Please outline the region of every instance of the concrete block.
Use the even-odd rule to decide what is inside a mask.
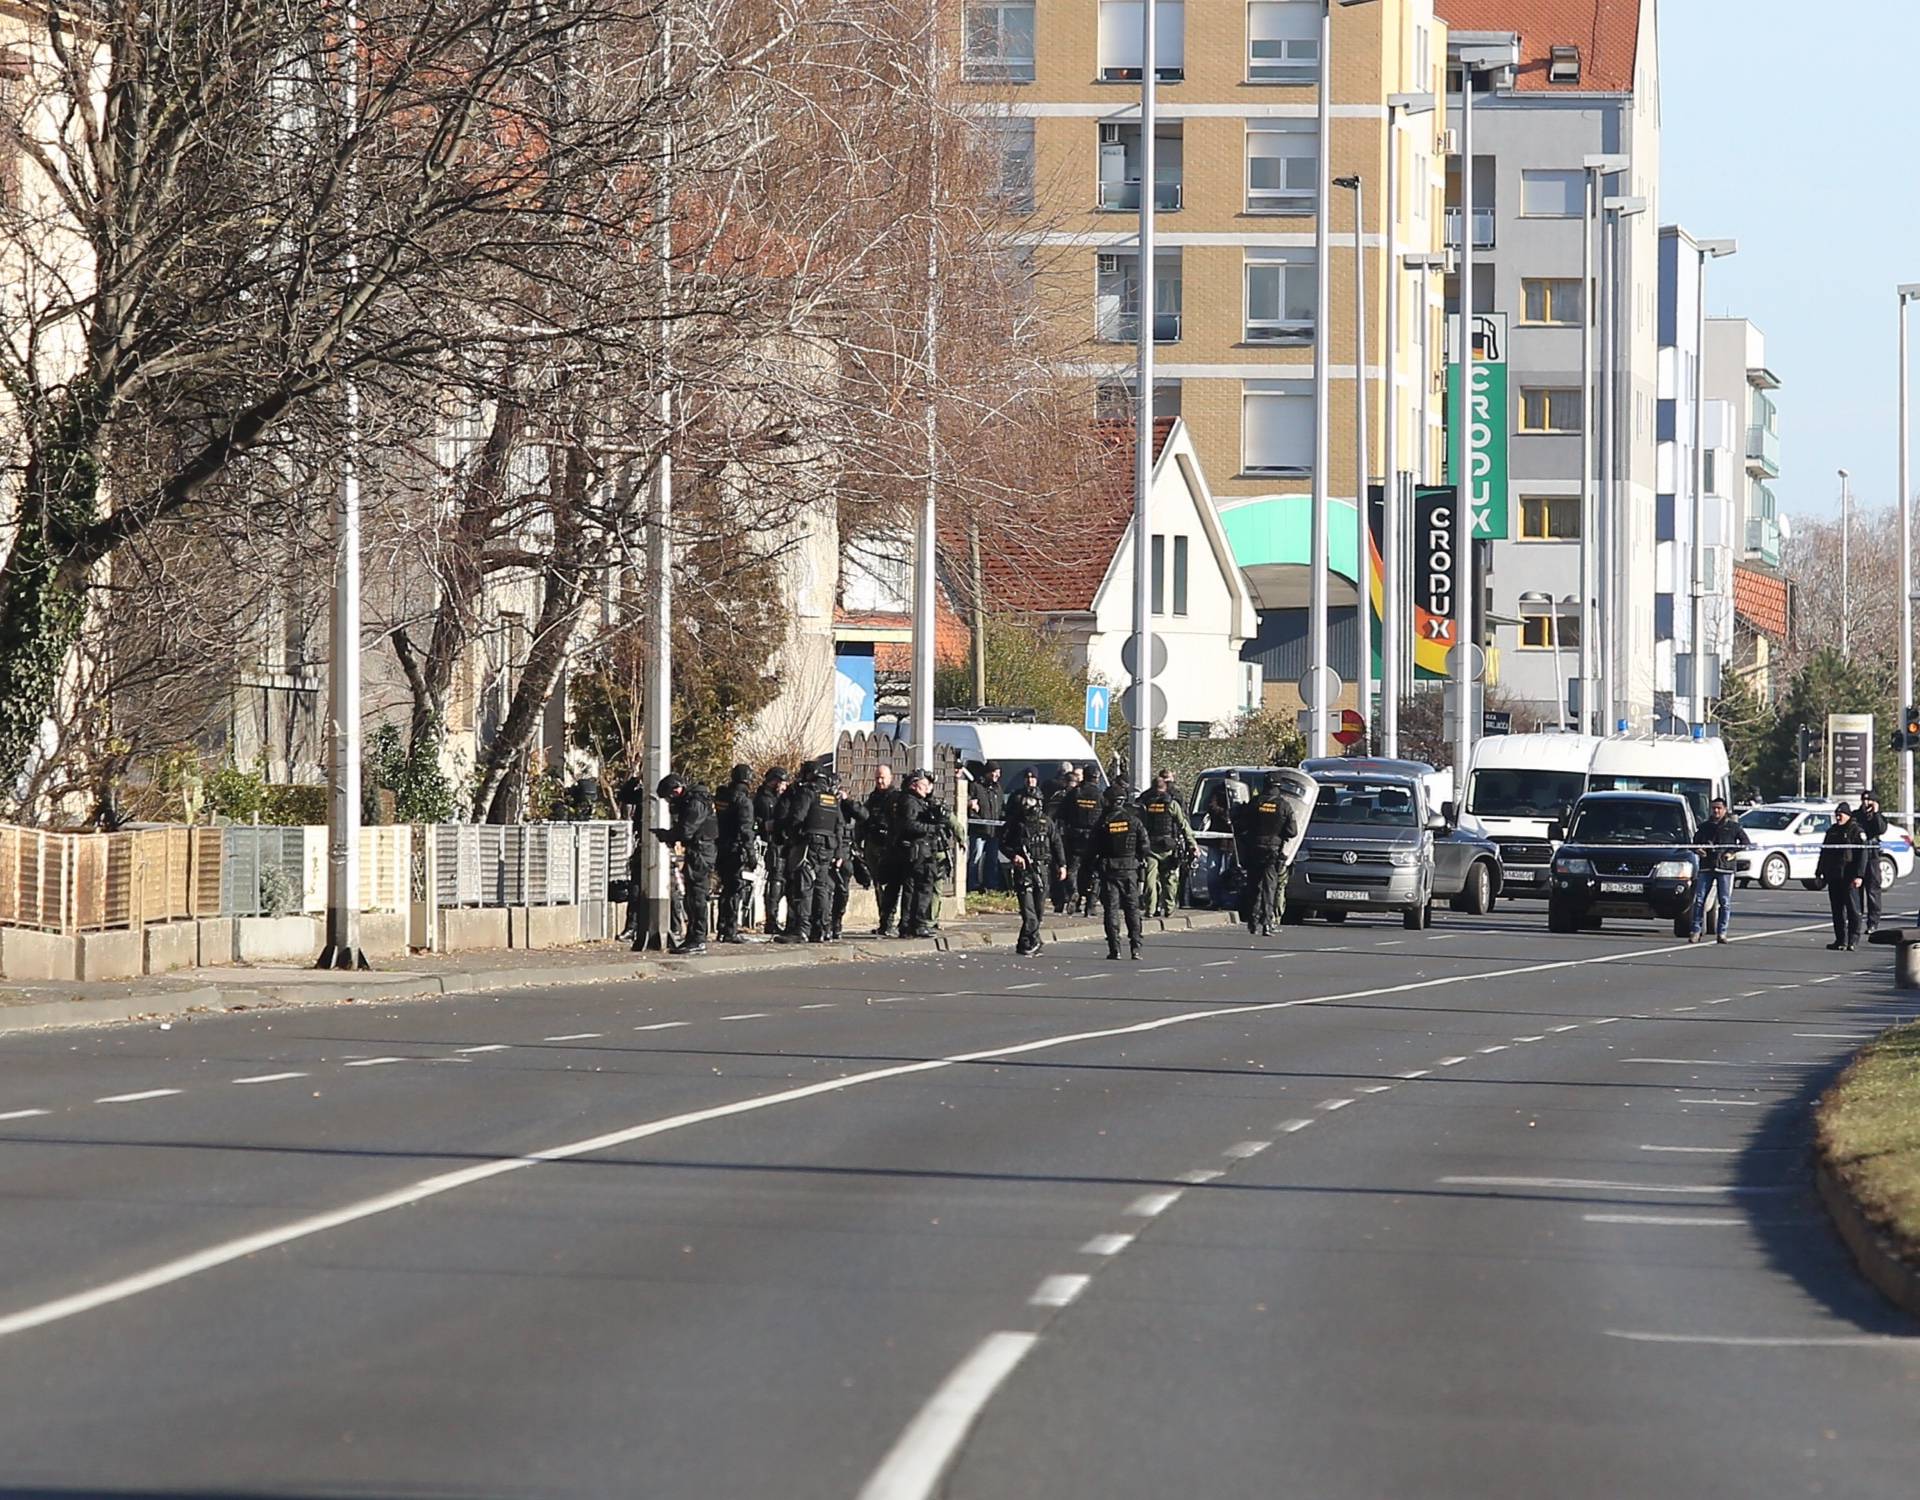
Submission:
[[[78,976],[78,949],[75,937],[9,927],[0,929],[0,978],[16,981],[74,981]]]
[[[524,949],[528,947],[528,907],[514,907],[507,910],[508,922],[508,946],[517,949]]]
[[[407,915],[403,913],[363,912],[359,919],[360,946],[364,954],[371,960],[405,958],[409,952]]]
[[[148,926],[144,930],[144,973],[157,974],[195,966],[198,953],[198,931],[196,922],[185,921]]]
[[[548,948],[574,945],[581,941],[581,916],[579,907],[571,905],[556,905],[524,908],[525,942],[521,945],[530,948]]]
[[[580,914],[580,930],[579,939],[583,942],[602,940],[612,937],[616,927],[608,925],[616,908],[604,900],[582,902],[577,909]]]
[[[322,924],[318,919],[303,915],[277,917],[244,917],[236,919],[235,951],[239,963],[271,965],[310,964],[318,957],[322,940]]]
[[[445,908],[440,913],[442,951],[452,952],[475,949],[504,948],[509,947],[509,911],[504,908]]]
[[[144,952],[142,934],[135,930],[80,934],[76,940],[77,951],[76,978],[82,981],[120,980],[138,977],[143,972]]]
[[[201,967],[223,966],[230,965],[235,961],[235,918],[201,918],[195,924],[197,931],[197,964]]]

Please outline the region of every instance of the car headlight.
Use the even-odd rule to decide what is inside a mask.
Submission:
[[[1593,874],[1592,864],[1587,859],[1575,857],[1556,859],[1553,867],[1556,873],[1566,875],[1578,875],[1589,876]]]
[[[1420,851],[1408,849],[1397,849],[1389,851],[1390,863],[1396,867],[1413,867],[1418,865],[1421,861]]]
[[[1680,879],[1691,878],[1694,873],[1694,867],[1691,862],[1683,860],[1657,862],[1650,873],[1653,879]]]

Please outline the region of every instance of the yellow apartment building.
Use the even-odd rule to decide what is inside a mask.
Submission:
[[[1156,348],[1156,413],[1183,415],[1264,618],[1259,653],[1270,705],[1287,706],[1304,661],[1304,553],[1313,450],[1313,360],[1319,91],[1329,72],[1319,51],[1323,0],[1160,0],[1157,29],[1156,252],[1149,293]],[[1335,668],[1350,685],[1357,673],[1355,378],[1363,364],[1369,406],[1367,475],[1383,476],[1385,413],[1397,423],[1399,469],[1438,481],[1442,456],[1441,318],[1445,273],[1405,269],[1408,255],[1437,262],[1444,245],[1446,27],[1429,0],[1331,4],[1331,175],[1360,177],[1366,351],[1356,358],[1353,189],[1332,189],[1329,443]],[[964,100],[999,136],[1007,210],[1023,215],[1050,315],[1064,320],[1108,415],[1127,411],[1142,296],[1139,257],[1141,11],[1139,0],[959,0],[954,52]],[[1398,150],[1398,248],[1402,261],[1397,328],[1384,320],[1388,144]],[[1396,347],[1396,386],[1389,399],[1384,377],[1387,340]],[[1439,109],[1403,99],[1394,96],[1434,95]]]

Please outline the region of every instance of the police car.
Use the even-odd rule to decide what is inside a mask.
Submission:
[[[1833,822],[1835,801],[1789,801],[1761,804],[1746,810],[1738,818],[1754,847],[1738,854],[1735,877],[1742,886],[1756,880],[1763,889],[1777,890],[1796,878],[1808,889],[1820,888],[1816,872],[1824,837]],[[1883,888],[1912,872],[1916,860],[1912,836],[1897,826],[1891,826],[1880,841],[1880,875]]]

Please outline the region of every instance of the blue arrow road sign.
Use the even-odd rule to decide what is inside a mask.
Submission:
[[[1109,726],[1111,689],[1104,686],[1089,686],[1086,691],[1084,729],[1088,734],[1101,734],[1108,732]]]

